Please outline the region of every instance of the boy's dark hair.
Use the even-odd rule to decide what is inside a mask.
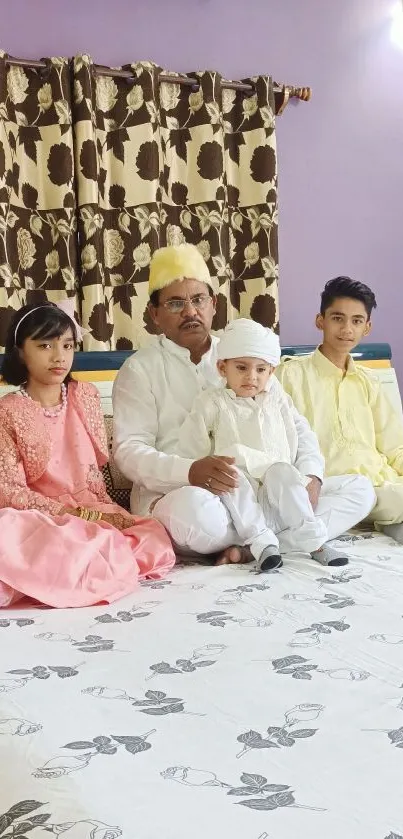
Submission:
[[[149,298],[149,302],[153,307],[157,308],[159,305],[159,298],[160,292],[161,291],[157,290],[153,292],[152,292]],[[208,290],[210,296],[213,297],[214,295],[213,289],[209,286],[207,286]]]
[[[70,327],[75,343],[77,339],[75,327],[68,315],[54,304],[50,302],[39,306],[33,305],[25,306],[18,310],[12,319],[8,329],[5,346],[5,353],[3,358],[0,372],[5,382],[10,385],[19,386],[27,381],[28,371],[20,356],[19,350],[27,338],[32,338],[36,340],[57,338],[62,336]],[[65,380],[66,384],[70,381],[71,377],[69,373]]]
[[[358,281],[355,281],[346,276],[339,276],[327,282],[321,295],[320,315],[324,315],[326,310],[331,306],[335,299],[345,297],[360,301],[364,305],[369,320],[372,312],[377,306],[375,295],[368,286]]]

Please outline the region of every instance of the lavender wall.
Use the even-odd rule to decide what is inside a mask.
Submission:
[[[149,0],[141,3],[125,0],[2,0],[1,47],[11,54],[28,57],[88,51],[98,63],[117,64],[146,57],[177,71],[209,67],[219,69],[225,76],[237,78],[267,71],[279,80],[313,87],[313,101],[289,106],[278,122],[278,149],[280,176],[280,202],[281,314],[283,343],[316,341],[314,321],[319,292],[326,279],[343,272],[369,283],[378,294],[379,308],[375,316],[373,339],[391,342],[398,370],[403,384],[402,272],[403,206],[403,52],[390,39],[390,14],[398,0],[203,0]]]

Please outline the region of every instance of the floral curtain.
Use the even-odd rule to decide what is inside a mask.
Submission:
[[[0,51],[0,345],[4,345],[7,328],[14,311],[24,304],[47,299],[56,301],[67,296],[76,296],[78,309],[76,222],[70,92],[70,73],[67,58],[54,58],[46,61],[46,71],[39,73],[19,67],[7,67],[4,53]]]
[[[255,92],[250,96],[221,87],[221,77],[215,72],[190,73],[200,82],[196,90],[173,83],[158,83],[161,68],[147,62],[130,65],[135,81],[97,75],[88,56],[78,56],[74,62],[74,94],[73,113],[81,272],[80,288],[83,325],[90,330],[85,340],[85,349],[129,349],[141,345],[148,331],[153,331],[146,312],[148,268],[152,252],[157,246],[188,241],[198,246],[219,289],[215,328],[222,328],[232,317],[247,316],[278,329],[277,178],[273,85],[269,76],[252,79]]]
[[[84,326],[89,330],[84,349],[129,349],[141,345],[152,326],[147,317],[148,267],[153,250],[160,245],[189,241],[199,248],[217,282],[218,304],[214,327],[221,328],[233,317],[247,316],[278,329],[277,174],[273,86],[270,77],[252,78],[253,95],[222,88],[220,75],[210,71],[188,74],[199,79],[196,89],[173,83],[159,83],[161,68],[148,62],[129,65],[134,81],[96,74],[89,56],[78,56],[72,63],[63,58],[46,59],[44,72],[6,64],[6,55],[0,51],[0,344],[4,344],[5,333],[12,313],[24,303],[73,296]]]

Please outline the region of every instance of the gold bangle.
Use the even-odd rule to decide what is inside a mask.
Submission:
[[[96,522],[102,519],[102,513],[96,510],[92,510],[84,507],[76,507],[76,513],[82,520]]]
[[[102,517],[102,513],[100,511],[94,510],[88,510],[88,520],[91,521],[95,522],[99,521]]]

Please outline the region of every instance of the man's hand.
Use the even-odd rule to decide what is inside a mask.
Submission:
[[[190,485],[201,487],[208,490],[217,495],[221,495],[233,491],[238,485],[236,469],[234,466],[235,459],[233,458],[218,456],[209,456],[202,459],[195,461],[190,468],[188,478]]]
[[[310,483],[306,487],[311,505],[314,511],[317,506],[322,485],[321,481],[315,476],[309,476],[311,479]]]

